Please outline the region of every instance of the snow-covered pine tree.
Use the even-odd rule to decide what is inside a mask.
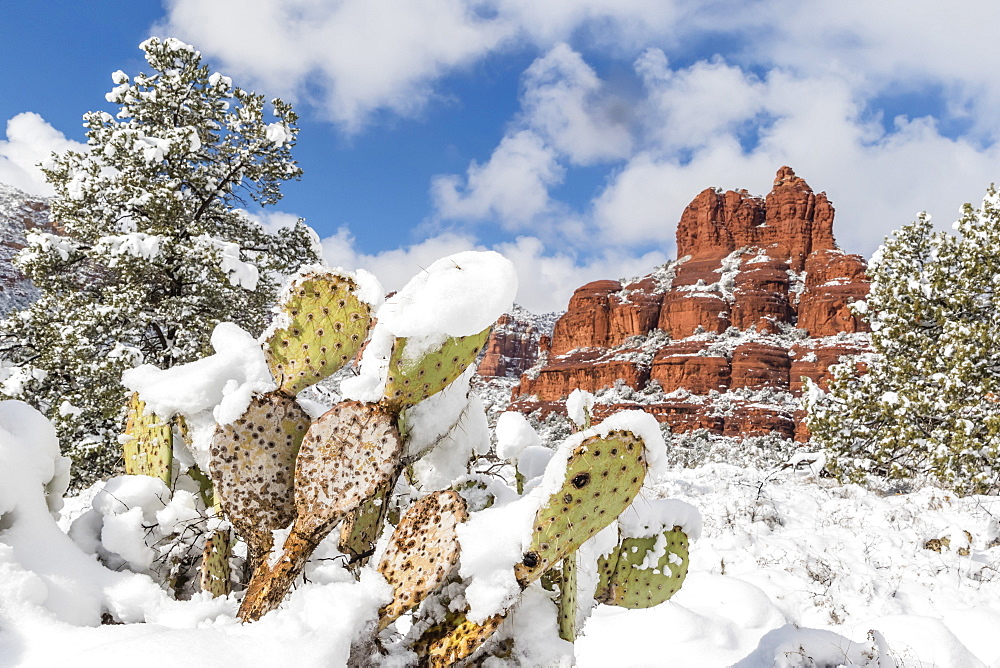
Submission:
[[[855,306],[871,320],[873,354],[863,361],[868,371],[858,376],[853,359],[837,367],[828,394],[812,386],[807,394],[807,422],[815,441],[830,453],[828,466],[839,478],[859,481],[872,474],[889,478],[929,478],[961,494],[1000,491],[1000,299],[1000,197],[992,186],[978,209],[966,204],[954,235],[934,230],[926,215],[889,237],[870,262],[871,292],[867,300]]]
[[[153,72],[130,78],[120,70],[111,76],[116,86],[105,98],[121,108],[115,116],[98,110],[84,115],[88,149],[52,157],[42,169],[57,192],[51,203],[53,219],[64,234],[33,234],[16,263],[43,293],[35,304],[0,323],[6,379],[0,388],[7,397],[20,398],[41,409],[55,422],[65,452],[74,458],[78,485],[111,473],[121,455],[117,440],[125,395],[119,379],[123,370],[143,362],[165,368],[209,353],[209,336],[219,321],[233,321],[255,334],[262,330],[281,275],[318,260],[314,233],[301,222],[271,235],[239,209],[249,198],[263,207],[281,199],[280,184],[301,174],[290,152],[297,134],[296,117],[288,103],[272,100],[273,120],[267,122],[263,96],[234,87],[229,78],[210,71],[194,48],[175,39],[150,39],[140,45]]]

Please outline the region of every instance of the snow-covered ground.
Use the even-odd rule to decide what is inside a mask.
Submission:
[[[687,501],[702,510],[703,536],[692,545],[690,574],[679,595],[647,611],[600,606],[588,622],[575,650],[578,666],[956,666],[1000,666],[1000,499],[993,497],[956,498],[934,488],[903,495],[882,496],[855,486],[842,486],[803,472],[770,472],[713,463],[696,469],[672,469],[655,484],[658,494]],[[256,624],[242,625],[235,619],[236,601],[200,598],[180,603],[158,593],[146,576],[121,573],[96,583],[97,563],[84,564],[70,542],[40,531],[29,544],[0,529],[0,666],[123,666],[266,665],[327,666],[344,664],[350,643],[348,630],[374,615],[386,590],[375,581],[356,583],[334,562],[324,561],[322,548],[308,575],[310,582],[298,588],[283,607]],[[80,612],[66,602],[93,596],[98,588],[125,613],[144,606],[146,623],[102,625],[76,619]],[[71,515],[90,501],[71,498],[65,510]]]

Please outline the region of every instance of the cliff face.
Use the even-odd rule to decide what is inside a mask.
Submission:
[[[37,289],[14,267],[12,261],[17,252],[26,245],[26,233],[32,231],[57,232],[49,219],[49,206],[45,199],[28,195],[10,186],[0,183],[0,315],[25,307],[38,297]]]
[[[763,199],[741,191],[703,190],[684,211],[676,233],[679,259],[634,282],[596,281],[576,290],[564,315],[555,323],[550,345],[512,391],[513,409],[560,411],[562,402],[574,388],[585,389],[598,395],[597,418],[623,408],[642,407],[677,432],[704,429],[716,434],[740,436],[776,433],[789,438],[805,436],[795,398],[802,393],[804,376],[823,384],[829,379],[829,367],[843,355],[867,351],[868,339],[864,325],[847,307],[868,294],[864,259],[838,250],[833,235],[834,209],[824,193],[817,194],[787,166],[778,171],[772,191]],[[519,352],[518,360],[531,357]]]

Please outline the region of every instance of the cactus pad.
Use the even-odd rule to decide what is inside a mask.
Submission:
[[[648,608],[668,600],[681,586],[687,574],[689,563],[689,544],[687,536],[679,526],[652,537],[640,538],[624,538],[611,554],[598,560],[600,578],[595,600],[606,604],[629,608]]]
[[[297,515],[280,556],[272,567],[266,562],[255,571],[239,611],[239,617],[245,621],[255,620],[277,607],[289,590],[315,548],[348,513],[357,509],[383,485],[398,474],[402,444],[391,411],[380,404],[349,401],[338,404],[312,424],[302,442],[296,462],[294,500]]]
[[[292,498],[294,468],[297,452],[310,424],[309,418],[294,400],[277,393],[254,397],[243,416],[230,425],[218,425],[211,443],[211,473],[216,497],[239,534],[246,540],[254,555],[266,553],[272,545],[272,530],[285,527],[294,519],[295,510]]]
[[[427,665],[433,667],[443,667],[450,666],[470,656],[490,638],[504,620],[504,616],[499,614],[485,620],[481,625],[467,619],[463,613],[449,612],[443,621],[428,628],[414,643],[413,649],[421,660],[420,665]]]
[[[206,540],[203,551],[200,573],[200,585],[201,591],[209,592],[214,596],[227,596],[231,590],[230,574],[231,540],[230,532],[227,528],[213,532]]]
[[[173,438],[171,421],[162,418],[151,412],[146,413],[146,406],[137,393],[132,393],[127,404],[128,417],[123,442],[125,472],[130,475],[145,475],[161,479],[169,486],[171,482],[171,471],[173,448]]]
[[[578,576],[577,554],[575,552],[567,555],[562,561],[560,591],[558,602],[558,618],[559,634],[562,639],[571,642],[575,641],[578,630]]]
[[[393,601],[381,611],[380,626],[385,627],[401,615],[417,606],[428,595],[443,585],[458,563],[460,548],[455,527],[468,518],[465,501],[456,491],[447,490],[432,493],[412,505],[403,516],[391,538],[377,569],[393,587]]]
[[[299,279],[288,290],[279,308],[288,321],[287,326],[274,330],[263,345],[268,366],[281,392],[291,396],[327,377],[342,367],[355,356],[366,338],[371,321],[371,307],[353,294],[358,287],[352,279],[332,273],[314,273]]]
[[[594,435],[578,445],[567,460],[565,477],[562,487],[543,504],[536,515],[530,544],[521,563],[515,564],[515,575],[521,586],[526,586],[609,524],[630,505],[642,486],[647,469],[643,440],[627,430],[616,430],[603,437]]]
[[[391,503],[391,494],[397,481],[395,476],[383,484],[356,510],[348,514],[341,523],[340,536],[338,548],[341,552],[349,557],[349,567],[357,573],[358,569],[366,564],[368,559],[374,551],[374,546],[383,528]]]
[[[407,357],[408,338],[397,339],[390,358],[384,397],[384,402],[397,412],[418,403],[442,390],[456,379],[473,363],[488,339],[492,327],[488,327],[480,333],[462,337],[450,337],[437,349],[413,359]]]
[[[348,401],[335,406],[312,425],[303,442],[296,464],[295,505],[301,522],[296,521],[296,527],[305,532],[313,531],[316,527],[327,526],[327,532],[349,512],[355,510],[398,472],[402,443],[390,412],[379,404]]]

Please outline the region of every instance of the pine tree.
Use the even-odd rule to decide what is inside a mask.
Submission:
[[[153,72],[130,78],[120,70],[111,76],[116,86],[105,98],[121,108],[115,116],[98,110],[85,115],[87,150],[55,156],[42,168],[56,193],[51,203],[52,216],[63,235],[33,234],[16,263],[43,293],[39,301],[0,324],[6,378],[1,391],[38,407],[55,422],[65,451],[75,460],[78,484],[112,473],[121,454],[117,444],[124,393],[120,380],[122,370],[146,362],[165,368],[207,354],[210,333],[220,321],[234,321],[250,332],[260,333],[281,276],[318,259],[314,234],[302,222],[271,235],[238,208],[251,200],[264,207],[281,199],[280,184],[301,174],[290,152],[297,136],[296,116],[288,104],[273,99],[273,122],[265,120],[264,97],[233,87],[229,78],[210,72],[195,49],[177,40],[152,38],[140,45]]]
[[[957,236],[934,230],[925,215],[887,239],[870,263],[871,291],[867,301],[856,306],[871,321],[873,354],[863,361],[867,373],[856,374],[856,359],[835,367],[835,377],[826,395],[811,387],[807,401],[807,419],[814,441],[830,452],[829,467],[839,478],[860,481],[870,474],[895,479],[931,479],[961,494],[1000,491],[1000,294],[1000,197],[991,186],[979,210],[965,204],[962,217],[954,226]]]

